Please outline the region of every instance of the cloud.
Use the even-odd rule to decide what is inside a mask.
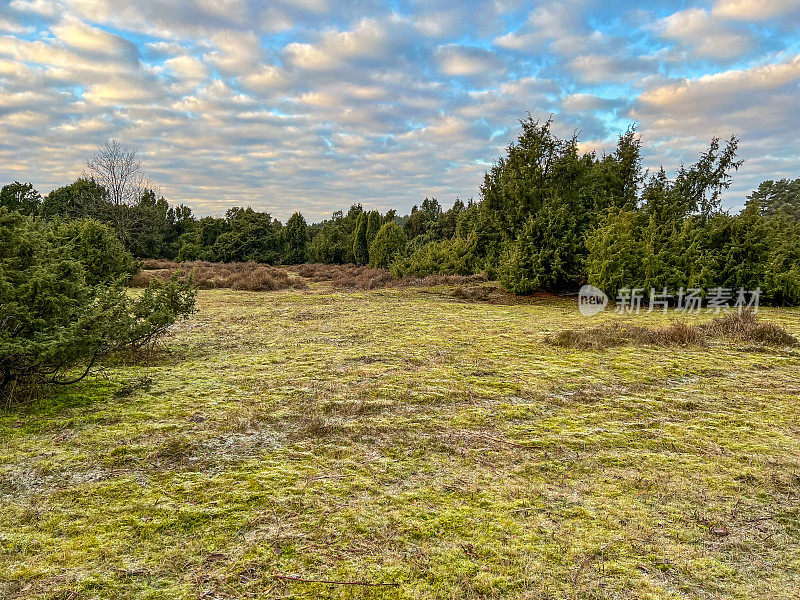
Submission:
[[[97,54],[109,54],[134,59],[139,55],[136,46],[127,40],[98,28],[90,26],[72,17],[68,17],[51,27],[51,30],[60,41],[77,50]]]
[[[720,0],[713,6],[713,14],[718,17],[748,21],[762,21],[790,15],[800,15],[800,1],[796,0]]]
[[[9,5],[12,9],[22,12],[29,12],[49,17],[52,17],[58,14],[59,10],[58,4],[54,2],[46,0],[12,0]]]
[[[209,67],[197,58],[191,56],[183,55],[167,59],[163,64],[180,78],[186,80],[192,80],[201,81],[205,79],[209,76]]]
[[[600,83],[615,80],[631,80],[639,78],[650,71],[652,67],[647,61],[636,57],[626,57],[620,58],[607,55],[590,54],[578,56],[569,61],[568,66],[583,82],[592,83]]]
[[[656,27],[662,37],[676,42],[688,49],[688,53],[696,58],[725,59],[735,58],[747,53],[756,43],[750,32],[733,29],[712,16],[709,12],[701,8],[690,8],[672,14],[660,21]]]
[[[217,31],[211,36],[210,40],[216,50],[209,52],[205,57],[213,66],[224,73],[235,75],[252,70],[261,61],[262,53],[259,37],[252,31],[243,32],[231,30]]]
[[[82,97],[89,102],[102,105],[139,102],[152,99],[153,95],[151,91],[142,82],[123,79],[121,78],[113,78],[105,83],[91,84]]]
[[[289,83],[289,78],[285,71],[274,65],[261,65],[258,69],[243,76],[240,79],[243,85],[249,89],[259,93],[268,93],[275,90],[283,88]]]
[[[444,74],[452,76],[473,76],[484,75],[504,70],[502,63],[496,55],[490,51],[479,48],[454,45],[437,47],[435,55],[439,68]]]
[[[250,204],[284,218],[299,208],[312,222],[356,201],[385,210],[394,206],[402,212],[428,194],[447,202],[476,195],[484,172],[520,130],[518,122],[528,111],[539,120],[554,115],[554,130],[564,137],[581,130],[585,148],[607,148],[632,119],[639,122],[648,164],[690,162],[712,135],[740,134],[747,159],[740,186],[800,170],[797,131],[800,121],[796,18],[796,3],[783,0],[767,3],[721,0],[712,5],[689,0],[676,12],[616,0],[600,6],[587,0],[543,1],[533,6],[513,0],[491,2],[426,0],[389,5],[371,0],[337,4],[326,0],[173,0],[52,0],[14,0],[0,8],[0,180],[29,179],[44,193],[77,177],[87,154],[111,136],[138,147],[147,170],[171,201],[186,202],[202,214],[220,213],[232,205]]]
[[[544,42],[569,38],[584,32],[588,29],[586,24],[581,18],[581,9],[586,3],[579,0],[565,0],[561,2],[545,2],[532,10],[521,27],[496,38],[493,42],[498,46],[506,49],[522,51],[534,49]]]
[[[634,104],[630,116],[639,122],[645,140],[658,143],[652,154],[653,161],[674,164],[685,156],[688,148],[698,153],[713,136],[725,138],[735,134],[741,139],[740,152],[746,161],[736,178],[731,197],[741,199],[763,179],[800,176],[800,166],[796,158],[800,153],[800,142],[795,134],[800,127],[800,55],[786,61],[733,70],[656,85],[644,91]]]
[[[364,61],[373,62],[386,58],[393,52],[400,51],[408,29],[408,23],[395,17],[390,17],[385,20],[363,19],[357,22],[351,30],[328,30],[319,35],[315,42],[296,42],[288,44],[284,49],[284,58],[286,62],[298,68],[313,71],[330,71],[348,63]]]
[[[593,94],[581,93],[576,93],[565,97],[561,103],[564,110],[571,112],[584,112],[586,113],[598,111],[609,111],[620,107],[621,103],[619,99],[610,99],[597,96]]]
[[[641,105],[669,114],[696,115],[705,115],[710,111],[718,111],[734,106],[757,105],[766,98],[761,94],[782,91],[790,92],[795,91],[800,83],[800,55],[781,63],[768,64],[741,70],[733,70],[712,74],[655,87],[642,93],[638,100]],[[763,105],[765,112],[770,110],[768,103]]]

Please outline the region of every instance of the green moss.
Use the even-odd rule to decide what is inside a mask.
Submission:
[[[555,348],[543,342],[547,334],[586,324],[570,302],[538,300],[513,306],[457,302],[441,290],[387,290],[349,295],[314,286],[305,292],[200,292],[200,312],[176,330],[153,364],[119,360],[79,386],[48,392],[29,404],[0,411],[0,598],[69,598],[326,597],[337,598],[582,598],[791,597],[797,594],[800,470],[798,354],[794,351],[762,353],[727,343],[704,349],[622,347],[599,352]],[[315,579],[400,583],[398,589],[276,581],[275,572]],[[800,334],[800,311],[768,309],[765,316]],[[627,318],[605,313],[596,322],[619,319],[653,327],[669,321],[662,314]]]

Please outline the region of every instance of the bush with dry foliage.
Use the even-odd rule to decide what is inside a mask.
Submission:
[[[284,289],[303,289],[308,286],[301,278],[293,277],[286,270],[254,262],[236,263],[213,263],[202,261],[188,262],[181,265],[170,261],[154,260],[143,262],[143,270],[131,279],[129,284],[134,287],[144,287],[153,279],[167,280],[176,272],[180,272],[183,278],[193,275],[195,286],[201,289],[219,289],[226,288],[249,291],[272,291]]]
[[[704,332],[695,325],[676,322],[667,327],[651,328],[614,323],[585,329],[575,329],[565,330],[547,337],[547,341],[553,345],[572,348],[597,350],[612,347],[634,344],[663,346],[676,345],[684,346],[689,345],[706,346],[706,340]]]
[[[755,313],[750,310],[746,310],[741,312],[733,313],[716,318],[703,327],[710,337],[733,339],[733,340],[773,346],[793,346],[799,341],[781,326],[775,323],[763,321],[759,321]]]
[[[776,323],[760,321],[752,311],[747,310],[726,315],[716,318],[707,324],[697,325],[680,322],[675,322],[666,327],[652,328],[615,323],[608,324],[590,328],[565,330],[547,337],[546,341],[553,345],[570,348],[598,350],[622,345],[686,346],[691,345],[706,346],[709,338],[722,339],[753,343],[768,346],[792,346],[798,343],[797,339]]]
[[[141,263],[142,271],[133,277],[128,284],[134,287],[146,287],[152,279],[167,280],[176,271],[193,274],[195,283],[199,289],[215,289],[226,288],[253,291],[270,291],[286,289],[306,289],[308,282],[329,282],[334,289],[370,290],[386,288],[448,286],[465,286],[487,282],[486,274],[468,275],[431,275],[424,277],[408,277],[396,278],[386,269],[372,268],[366,265],[346,264],[342,265],[310,263],[287,267],[275,267],[254,262],[236,263],[213,263],[202,261],[188,262],[181,264],[165,260],[146,260]]]

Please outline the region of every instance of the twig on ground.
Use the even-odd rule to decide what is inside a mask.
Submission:
[[[322,579],[312,579],[296,576],[278,573],[273,574],[274,579],[312,583],[318,583],[338,585],[366,586],[381,587],[399,587],[401,583],[393,582],[377,582],[355,581],[330,580]]]
[[[483,434],[476,434],[476,437],[485,439],[499,443],[508,445],[514,447],[529,450],[534,449],[529,446],[527,446],[508,441],[503,439],[497,438]]]

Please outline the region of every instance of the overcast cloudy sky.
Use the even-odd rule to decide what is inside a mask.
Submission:
[[[201,214],[221,213],[233,205],[252,205],[284,219],[297,208],[313,221],[356,202],[384,210],[394,207],[402,211],[432,195],[448,206],[456,198],[476,197],[483,172],[517,134],[517,122],[528,110],[544,119],[552,112],[562,135],[578,129],[587,148],[607,148],[631,121],[639,124],[648,163],[672,170],[682,161],[691,162],[713,136],[740,135],[744,165],[726,202],[740,206],[745,194],[764,179],[800,176],[800,0],[744,0],[639,2],[564,0],[548,2],[422,0],[418,1],[248,0],[1,0],[0,5],[0,182],[31,180],[42,193],[75,179],[91,151],[110,137],[139,148],[145,168],[171,202],[184,202]]]

